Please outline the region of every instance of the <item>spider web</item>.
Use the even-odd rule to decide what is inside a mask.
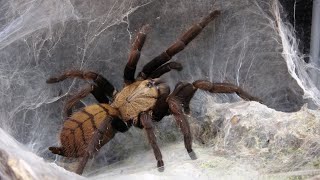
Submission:
[[[0,121],[1,133],[12,137],[23,145],[17,147],[32,152],[50,162],[59,162],[64,160],[49,153],[47,147],[58,144],[58,134],[62,124],[62,106],[68,94],[79,90],[86,82],[75,80],[67,80],[59,84],[49,85],[44,82],[47,78],[69,69],[81,69],[99,72],[112,82],[117,89],[121,89],[123,82],[123,70],[134,35],[141,26],[148,23],[152,28],[142,52],[138,68],[138,72],[145,63],[164,50],[186,29],[213,9],[221,9],[223,14],[212,23],[182,52],[172,59],[181,63],[185,68],[180,72],[171,72],[163,76],[172,89],[178,81],[192,82],[199,79],[206,79],[215,82],[228,82],[238,85],[255,96],[260,97],[268,108],[255,104],[262,109],[256,111],[263,121],[264,111],[275,110],[286,112],[298,111],[306,103],[315,110],[320,104],[319,91],[311,78],[318,75],[319,69],[313,64],[304,64],[303,55],[298,52],[297,42],[290,26],[281,19],[282,9],[275,0],[206,0],[202,1],[186,0],[169,1],[165,0],[31,0],[0,0]],[[134,154],[143,159],[138,153],[150,147],[144,140],[144,133],[133,128],[126,134],[117,134],[114,140],[104,147],[96,158],[87,166],[92,175],[93,169],[104,167],[109,164],[119,164]],[[215,122],[212,112],[216,104],[222,107],[220,111],[228,111],[228,106],[241,100],[236,95],[212,95],[202,92],[198,92],[192,102],[193,115],[199,122],[208,116]],[[170,116],[157,125],[159,143],[164,149],[169,143],[178,142],[181,147],[181,136]],[[184,150],[174,146],[165,153],[172,150],[174,154]],[[92,97],[84,98],[84,103],[89,104],[95,102]],[[9,144],[5,143],[0,147],[8,151]],[[152,154],[146,158],[154,164]],[[17,150],[17,154],[23,158],[23,153]],[[245,154],[246,150],[234,153]],[[290,164],[298,168],[303,165]],[[217,136],[222,139],[230,136]],[[310,158],[316,155],[304,155]],[[172,156],[169,164],[175,160]],[[267,172],[273,172],[271,167]],[[262,122],[256,126],[263,126]],[[221,147],[217,143],[216,148]]]

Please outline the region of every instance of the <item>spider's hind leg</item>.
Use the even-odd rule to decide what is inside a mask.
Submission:
[[[63,111],[63,115],[65,118],[71,115],[72,113],[72,108],[78,105],[80,106],[78,107],[84,107],[84,104],[79,101],[84,98],[90,94],[91,93],[99,103],[109,103],[112,99],[116,91],[112,84],[105,78],[101,75],[91,71],[74,70],[70,70],[65,72],[61,75],[49,78],[46,82],[50,84],[60,82],[68,78],[78,78],[87,80],[91,80],[94,81],[90,83],[90,85],[85,87],[75,94],[69,97],[66,103]]]
[[[64,149],[63,147],[49,147],[49,149],[53,154],[62,155],[60,156],[65,156]]]
[[[90,94],[91,93],[96,99],[99,103],[107,103],[110,101],[104,93],[103,90],[96,85],[92,84],[90,84],[75,94],[68,98],[68,99],[64,107],[63,114],[64,118],[65,118],[69,117],[72,113],[72,108],[79,104],[80,108],[84,106],[84,104],[80,103],[80,100],[84,98]]]
[[[50,84],[55,83],[57,83],[63,81],[68,78],[77,78],[87,80],[92,80],[95,84],[97,87],[92,92],[95,92],[95,94],[93,93],[93,94],[97,99],[100,103],[99,99],[95,96],[102,93],[110,99],[112,99],[113,96],[116,92],[116,90],[112,84],[105,78],[101,75],[97,73],[91,71],[73,70],[69,70],[71,71],[67,71],[58,76],[54,76],[47,79],[46,83]]]
[[[96,125],[96,129],[92,132],[90,132],[90,136],[91,136],[85,144],[85,151],[82,156],[82,158],[77,167],[76,172],[78,174],[82,174],[85,167],[90,157],[91,159],[95,153],[98,152],[101,147],[112,139],[117,131],[114,127],[113,128],[112,122],[114,118],[110,117],[107,117],[106,119],[99,124]]]
[[[111,124],[114,129],[122,133],[126,132],[131,127],[129,126],[122,120],[118,118],[113,118]]]

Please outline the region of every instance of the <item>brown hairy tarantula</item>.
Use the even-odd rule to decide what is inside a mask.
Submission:
[[[201,89],[213,93],[236,93],[242,98],[246,100],[257,100],[256,98],[243,91],[240,87],[226,83],[214,83],[204,80],[198,80],[192,83],[179,82],[171,93],[168,85],[158,78],[173,69],[178,70],[182,70],[182,65],[177,62],[168,62],[173,56],[184,49],[188,43],[192,41],[202,30],[207,24],[220,14],[218,10],[212,12],[198,23],[194,25],[166,50],[145,65],[136,78],[134,77],[141,50],[146,38],[146,34],[149,28],[148,25],[143,26],[137,35],[130,52],[129,59],[124,70],[124,78],[125,86],[121,91],[117,92],[111,83],[101,75],[90,71],[71,70],[66,72],[59,76],[49,78],[46,83],[56,83],[64,80],[68,78],[78,78],[88,80],[93,80],[92,84],[70,98],[65,105],[64,112],[65,116],[67,116],[60,134],[61,147],[48,147],[52,153],[67,157],[82,158],[75,173],[82,174],[88,159],[92,157],[94,153],[111,140],[117,132],[126,132],[132,125],[142,129],[146,132],[147,138],[153,149],[159,171],[163,170],[164,162],[163,163],[161,152],[157,144],[152,123],[155,121],[159,121],[165,116],[172,114],[183,134],[185,147],[191,158],[196,160],[196,156],[192,148],[192,138],[189,124],[184,114],[190,112],[189,105],[190,101],[197,89]],[[72,113],[72,108],[83,98],[91,93],[99,103],[87,106],[76,112]]]

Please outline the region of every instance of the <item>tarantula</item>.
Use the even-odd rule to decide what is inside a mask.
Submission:
[[[171,93],[168,85],[158,78],[171,70],[182,70],[182,65],[177,62],[169,62],[173,56],[184,49],[202,30],[206,25],[220,14],[220,11],[215,10],[206,17],[186,31],[183,35],[165,51],[146,64],[136,78],[134,77],[136,68],[149,26],[147,25],[143,26],[138,33],[134,41],[129,55],[129,59],[124,70],[124,78],[125,86],[121,91],[117,92],[111,83],[101,75],[94,72],[88,71],[75,70],[67,71],[59,76],[49,78],[46,83],[56,83],[64,80],[68,78],[77,78],[94,81],[90,85],[68,99],[64,109],[65,116],[67,116],[60,134],[61,147],[48,147],[52,153],[67,157],[82,158],[75,172],[81,175],[88,160],[104,145],[114,137],[117,132],[126,132],[132,125],[142,129],[146,132],[147,138],[153,149],[159,170],[162,171],[164,164],[161,153],[156,141],[152,121],[159,121],[165,116],[172,114],[183,134],[185,147],[191,158],[196,160],[196,156],[192,148],[192,139],[189,124],[184,114],[190,113],[189,103],[197,89],[201,89],[213,93],[236,93],[242,98],[246,100],[258,100],[244,91],[240,87],[227,83],[214,83],[204,80],[198,80],[192,83],[179,82]],[[99,103],[87,106],[76,112],[72,113],[72,108],[83,98],[91,93]]]

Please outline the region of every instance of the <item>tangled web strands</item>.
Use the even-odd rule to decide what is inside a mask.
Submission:
[[[280,14],[282,10],[280,6],[279,2],[275,1],[273,4],[273,10],[278,33],[281,38],[281,43],[283,47],[283,56],[288,68],[290,74],[297,82],[299,86],[303,89],[304,93],[304,98],[309,100],[313,102],[316,106],[320,106],[320,92],[317,86],[317,80],[316,76],[320,73],[319,70],[320,70],[316,64],[314,59],[310,65],[303,60],[304,56],[308,56],[300,53],[298,47],[298,43],[293,30],[292,26],[285,21],[281,19],[281,14]]]

